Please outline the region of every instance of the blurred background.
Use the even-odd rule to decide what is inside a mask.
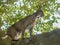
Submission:
[[[57,28],[60,28],[60,0],[0,0],[0,30],[6,31],[8,27],[12,25],[16,22],[27,16],[32,14],[37,10],[37,6],[40,5],[42,10],[43,10],[44,13],[44,17],[37,20],[36,26],[35,24],[33,31],[33,34],[39,34],[43,32],[48,32]],[[27,32],[26,35],[28,34]]]

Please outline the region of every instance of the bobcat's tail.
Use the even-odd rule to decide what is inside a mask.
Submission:
[[[0,38],[5,39],[8,37],[7,32],[5,32],[5,36]]]
[[[0,38],[5,39],[9,36],[7,35],[6,34],[5,36]]]

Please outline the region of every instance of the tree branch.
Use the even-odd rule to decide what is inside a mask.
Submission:
[[[20,40],[15,44],[18,45],[60,45],[60,29],[55,29],[57,30],[53,30],[53,31],[40,34],[38,34],[34,36],[32,36],[31,38],[23,39],[25,40]]]

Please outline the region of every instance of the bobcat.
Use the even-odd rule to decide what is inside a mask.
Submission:
[[[7,29],[7,35],[13,40],[18,40],[20,37],[20,33],[22,37],[22,40],[24,38],[25,30],[28,29],[29,29],[30,36],[32,36],[32,30],[35,24],[35,21],[38,16],[41,17],[45,16],[44,15],[43,11],[41,10],[37,10],[36,12],[31,15],[27,16],[21,20],[20,20],[11,26]]]

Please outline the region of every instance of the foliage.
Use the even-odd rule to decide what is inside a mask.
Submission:
[[[19,0],[21,1],[15,0],[8,0],[4,2],[5,1],[0,0],[0,28],[2,28],[2,30],[6,30],[9,26],[20,20],[26,16],[34,13],[35,10],[37,10],[37,6],[39,6],[40,4],[42,11],[43,9],[44,14],[44,18],[40,18],[37,22],[34,28],[34,30],[45,32],[48,31],[55,29],[53,26],[53,23],[58,21],[56,20],[59,19],[60,19],[60,17],[58,18],[56,18],[54,14],[57,13],[59,13],[60,11],[57,10],[60,8],[60,3],[57,2],[57,0]]]

